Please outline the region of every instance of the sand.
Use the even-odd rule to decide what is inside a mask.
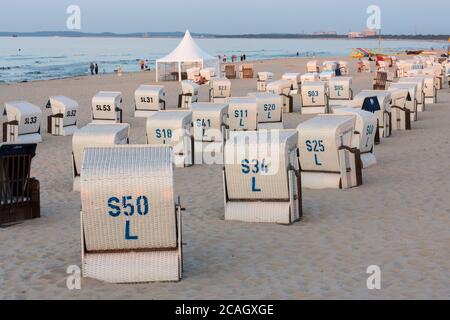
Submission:
[[[346,191],[334,190],[304,190],[304,220],[291,226],[227,222],[223,220],[224,214],[221,166],[199,166],[175,170],[176,190],[187,210],[184,214],[184,279],[179,283],[163,283],[132,285],[114,285],[83,278],[81,290],[69,291],[66,286],[66,269],[72,265],[80,265],[80,194],[72,192],[71,137],[53,137],[44,132],[44,142],[39,145],[32,172],[41,182],[41,218],[0,230],[0,299],[406,299],[450,299],[450,161],[450,93],[449,89],[438,92],[440,103],[431,105],[409,132],[396,132],[376,148],[377,166],[363,172],[364,186]],[[0,102],[23,99],[44,107],[50,95],[66,95],[77,100],[81,105],[80,126],[90,122],[90,100],[98,90],[117,90],[124,93],[124,120],[131,124],[131,143],[145,143],[145,119],[133,119],[133,94],[139,84],[153,84],[154,72],[145,72],[121,76],[107,75],[28,83],[0,85]],[[285,72],[306,72],[306,59],[280,59],[254,63],[257,71],[274,71],[277,79]],[[382,289],[373,291],[366,289],[367,269],[371,264],[380,266],[382,273]],[[256,80],[232,80],[233,96],[239,96],[256,90]],[[371,86],[372,74],[356,74],[353,62],[352,73],[356,93]],[[180,87],[179,83],[164,83],[168,97],[168,107],[175,107]],[[307,117],[295,113],[285,116],[286,128],[293,128]],[[201,89],[201,101],[207,101],[207,87]],[[43,133],[47,122],[43,121]],[[45,116],[50,112],[43,109]]]

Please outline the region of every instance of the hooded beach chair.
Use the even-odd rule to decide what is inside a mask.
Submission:
[[[77,129],[77,120],[79,105],[75,100],[68,98],[64,96],[54,96],[49,99],[46,107],[51,108],[52,114],[48,116],[48,125],[47,127],[48,133],[57,136],[71,136]]]
[[[152,85],[141,85],[135,92],[135,117],[141,117],[146,118],[159,111],[166,109],[165,94],[165,90],[164,86]]]
[[[355,96],[353,101],[350,103],[352,107],[355,107],[374,113],[378,120],[378,128],[375,140],[377,144],[381,142],[381,138],[385,138],[390,137],[392,132],[392,128],[391,123],[392,119],[390,107],[391,103],[391,93],[387,91],[375,90],[362,90],[359,94]]]
[[[320,74],[315,72],[313,73],[308,73],[301,75],[301,84],[303,84],[307,82],[319,82],[320,80]]]
[[[406,106],[407,102],[412,100],[411,99],[410,93],[408,89],[390,88],[389,91],[391,94],[391,103],[392,125],[392,130],[411,130],[411,114],[410,110]]]
[[[333,113],[337,115],[350,115],[355,117],[355,128],[353,138],[352,147],[359,149],[362,166],[363,170],[377,164],[377,162],[374,151],[375,137],[376,136],[377,120],[376,116],[372,113],[361,109],[346,107],[348,108],[341,108],[335,109]]]
[[[334,61],[324,61],[323,64],[323,71],[330,71],[337,75],[336,72],[338,70],[339,66],[338,62]]]
[[[228,100],[229,109],[228,107],[227,125],[230,131],[254,131],[258,130],[258,111],[256,99],[255,97],[233,97]]]
[[[231,97],[231,82],[229,79],[225,78],[215,78],[210,80],[209,86],[210,84],[209,94],[209,102],[216,103],[226,103],[228,98]]]
[[[253,79],[254,77],[254,68],[253,64],[243,64],[239,65],[239,78],[244,79]]]
[[[329,80],[329,102],[331,107],[346,105],[348,104],[348,101],[353,99],[352,77],[336,77]]]
[[[411,122],[417,121],[418,119],[417,104],[417,95],[416,93],[418,88],[418,84],[416,83],[393,83],[388,90],[389,91],[400,90],[407,90],[409,93],[409,95],[406,95],[406,100],[405,107],[409,110],[410,114]],[[398,104],[400,103],[395,103]]]
[[[37,144],[5,144],[0,147],[0,228],[8,226],[24,220],[40,218],[40,185],[38,180],[31,177],[31,164],[36,152]]]
[[[320,71],[320,65],[318,61],[317,60],[307,61],[307,73],[319,73]]]
[[[286,113],[292,113],[294,110],[294,98],[291,94],[291,82],[287,80],[281,79],[276,81],[268,83],[267,86],[267,92],[270,93],[282,96],[283,98],[283,112]]]
[[[377,70],[375,79],[373,81],[373,90],[386,90],[388,86],[388,75],[387,71],[378,71]]]
[[[236,79],[237,72],[236,69],[236,65],[234,64],[229,64],[224,66],[225,70],[225,72],[224,77],[228,79]]]
[[[92,102],[92,123],[99,124],[106,124],[123,123],[123,117],[121,105],[122,103],[122,95],[120,92],[100,91],[93,97]]]
[[[424,112],[425,110],[425,92],[424,94],[425,81],[423,77],[405,77],[399,79],[399,83],[416,83],[417,85],[416,97],[417,101],[417,111],[420,112]]]
[[[5,103],[5,109],[4,111],[7,117],[7,121],[3,123],[3,142],[8,143],[20,144],[37,143],[42,142],[41,129],[41,122],[42,112],[40,108],[26,101],[14,101]]]
[[[129,124],[89,124],[84,127],[76,131],[73,136],[72,141],[73,186],[73,192],[80,192],[80,176],[83,160],[83,156],[84,152],[87,147],[101,147],[128,144],[129,142],[129,131],[130,127]]]
[[[355,124],[355,117],[342,115],[321,115],[300,124],[297,129],[299,133],[299,157],[303,187],[311,189],[346,189],[362,185],[362,166],[360,156],[360,150],[353,147]]]
[[[227,138],[227,124],[228,104],[212,103],[200,103],[192,103],[192,116],[194,144],[194,163],[199,165],[204,164],[223,164],[223,159],[224,145]]]
[[[302,85],[301,91],[302,105],[302,114],[326,114],[330,112],[329,107],[329,90],[327,82],[307,82]]]
[[[267,83],[273,81],[274,77],[274,74],[271,72],[258,72],[257,75],[257,91],[260,92],[265,92],[267,88]]]
[[[147,118],[146,131],[147,129],[147,142],[149,145],[160,146],[169,146],[173,148],[175,165],[180,168],[192,166],[194,163],[193,139],[191,134],[192,118],[192,111],[184,110],[169,110],[167,111],[160,111]]]
[[[83,277],[96,279],[104,282],[121,284],[155,282],[176,282],[182,279],[182,234],[181,205],[174,195],[173,152],[169,147],[131,146],[99,147],[86,148],[81,175],[81,217],[82,273]]]
[[[200,87],[199,85],[191,81],[187,80],[181,82],[182,89],[182,93],[179,95],[178,108],[186,109],[190,109],[191,108],[192,104],[198,102],[199,89]]]
[[[259,132],[253,131],[231,133],[230,138],[226,143],[225,152],[225,165],[223,174],[224,182],[225,220],[266,223],[291,224],[299,220],[302,216],[302,194],[301,179],[297,157],[297,150],[298,135],[295,130],[284,130],[268,131],[264,130]]]
[[[348,76],[350,74],[349,63],[346,61],[339,61],[339,68],[341,76]]]
[[[290,82],[291,86],[291,90],[290,94],[292,95],[296,95],[300,93],[301,81],[301,77],[300,73],[285,73],[282,77],[283,80],[286,80]]]
[[[259,92],[257,93],[249,93],[248,96],[256,99],[258,116],[258,129],[284,129],[283,120],[283,97],[272,93],[263,93]]]

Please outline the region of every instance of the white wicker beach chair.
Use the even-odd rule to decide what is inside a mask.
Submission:
[[[307,72],[310,73],[319,73],[320,71],[320,66],[318,61],[317,60],[307,61]]]
[[[258,110],[256,100],[256,98],[246,97],[233,97],[228,100],[229,107],[227,123],[229,131],[254,131],[258,130]]]
[[[42,143],[41,128],[41,122],[42,112],[40,108],[26,101],[13,101],[11,102],[6,102],[4,112],[7,117],[7,121],[3,123],[3,142],[8,143],[21,144]]]
[[[320,79],[320,81],[329,81],[336,77],[336,73],[334,71],[330,71],[324,70],[326,71],[322,71],[319,75]]]
[[[349,64],[347,61],[339,61],[339,68],[341,76],[346,76],[350,75],[350,71]]]
[[[166,109],[165,94],[165,90],[164,86],[152,85],[141,85],[135,92],[135,117],[141,117],[146,118],[159,111]]]
[[[225,219],[237,221],[267,223],[290,224],[302,218],[302,208],[301,183],[297,157],[297,150],[298,135],[295,130],[285,130],[267,131],[257,131],[232,133],[225,147],[224,185],[225,201]]]
[[[411,99],[410,93],[408,89],[390,88],[388,90],[391,94],[391,103],[392,125],[392,130],[411,130],[411,111],[407,107],[407,102],[412,100]]]
[[[227,124],[228,104],[210,103],[194,103],[192,106],[193,138],[194,136],[194,162],[199,165],[204,164],[223,164],[223,159],[224,145],[227,138]]]
[[[169,147],[132,146],[86,148],[81,174],[81,200],[82,204],[81,215],[82,268],[83,276],[110,283],[178,282],[182,277],[182,234],[181,205],[174,198],[173,154]]]
[[[147,142],[149,145],[162,146],[169,146],[173,148],[174,155],[174,159],[176,167],[188,167],[193,165],[194,158],[193,149],[193,137],[191,136],[192,116],[192,112],[187,110],[169,110],[167,111],[160,111],[154,114],[147,119]]]
[[[335,73],[339,66],[338,62],[336,61],[324,61],[323,64],[323,71],[332,71],[336,74],[337,73]]]
[[[283,98],[283,112],[288,113],[292,113],[294,109],[294,97],[290,94],[291,92],[291,85],[290,81],[281,79],[267,84],[267,92],[270,93],[282,96]]]
[[[49,99],[46,107],[52,109],[52,115],[48,115],[48,133],[57,136],[71,136],[77,129],[77,118],[79,106],[77,102],[71,99],[64,96],[54,96]]]
[[[258,116],[258,129],[284,129],[283,120],[283,97],[272,93],[264,93],[259,92],[255,93],[249,93],[248,96],[256,99],[257,108]]]
[[[273,81],[274,77],[274,74],[271,72],[258,72],[257,75],[257,91],[260,92],[265,92],[267,88],[267,83]]]
[[[343,106],[348,105],[348,101],[353,99],[352,77],[336,77],[329,80],[329,90],[330,94],[329,101],[331,108],[338,106]]]
[[[373,113],[355,108],[339,108],[334,110],[334,114],[339,115],[351,115],[355,117],[355,129],[353,137],[352,147],[359,149],[362,166],[363,169],[376,165],[377,161],[375,156],[374,149],[375,140],[377,124],[377,118]]]
[[[410,78],[414,78],[409,80],[415,80],[419,82],[419,86],[420,88],[421,79],[423,79],[423,89],[424,101],[425,105],[429,104],[433,104],[437,103],[438,86],[438,80],[434,73],[431,70],[430,74],[426,74],[423,72],[420,74],[414,77],[410,77]],[[404,83],[405,80],[400,81]],[[427,69],[422,69],[425,70]]]
[[[200,70],[200,74],[206,81],[210,81],[212,78],[216,77],[216,69],[214,68],[205,68]]]
[[[83,160],[84,151],[88,147],[106,147],[127,144],[129,143],[129,131],[130,127],[129,124],[88,124],[88,125],[76,131],[73,136],[72,141],[73,187],[74,192],[80,192],[80,176]]]
[[[290,94],[292,95],[296,95],[300,93],[301,81],[301,74],[299,73],[285,73],[282,77],[283,80],[286,80],[290,82],[291,86],[291,90]]]
[[[225,78],[215,78],[210,80],[209,86],[210,84],[209,94],[209,102],[216,103],[226,103],[228,98],[231,97],[231,82],[229,79]]]
[[[404,77],[399,79],[399,83],[414,83],[418,84],[416,93],[417,105],[417,111],[420,112],[424,112],[426,107],[425,98],[424,87],[425,89],[425,82],[424,78],[420,77]]]
[[[240,64],[238,68],[239,74],[239,78],[242,79],[250,79],[254,78],[254,65],[252,64]]]
[[[320,74],[316,72],[312,73],[307,73],[302,75],[301,78],[301,84],[303,84],[307,82],[319,82],[320,80]]]
[[[390,108],[391,102],[391,93],[387,91],[383,90],[364,90],[354,97],[354,100],[350,103],[352,107],[356,107],[373,113],[377,116],[378,120],[378,128],[376,136],[376,142],[377,144],[381,142],[381,138],[386,138],[391,136],[392,130],[392,117]]]
[[[388,91],[401,90],[408,90],[410,96],[406,96],[406,101],[405,106],[410,112],[411,122],[417,121],[418,119],[417,104],[417,94],[416,94],[418,86],[416,83],[394,83],[389,87]]]
[[[327,189],[331,188],[338,189],[346,189],[362,185],[362,168],[359,149],[351,147],[354,140],[353,136],[355,129],[355,116],[327,115],[320,115],[314,118],[300,124],[297,129],[299,133],[299,159],[302,172],[302,183],[303,187],[313,189]]]
[[[326,114],[330,112],[329,107],[329,90],[327,82],[307,82],[302,85],[301,91],[302,103],[302,114]]]
[[[178,107],[184,109],[191,109],[192,104],[198,102],[198,100],[199,90],[200,86],[192,81],[188,80],[186,80],[181,82],[182,89],[182,93],[179,96]]]
[[[122,101],[122,95],[120,92],[100,91],[93,97],[92,102],[92,123],[101,124],[122,123],[122,111],[121,107]]]

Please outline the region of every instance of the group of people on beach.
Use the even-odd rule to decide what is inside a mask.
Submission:
[[[90,65],[90,69],[91,75],[95,75],[93,74],[98,75],[99,73],[99,68],[97,63],[91,63]]]
[[[218,58],[220,61],[221,59],[223,63],[226,63],[228,60],[228,58],[226,54],[222,55],[218,55]],[[239,57],[241,62],[246,61],[247,57],[246,54],[243,54]],[[231,57],[231,62],[236,62],[238,59],[237,55],[234,55],[234,53]]]

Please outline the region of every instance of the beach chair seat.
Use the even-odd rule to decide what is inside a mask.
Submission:
[[[283,79],[281,79],[276,81],[268,83],[267,86],[267,92],[270,93],[282,96],[283,98],[283,112],[286,113],[292,113],[294,110],[294,98],[291,94],[291,82],[287,80]]]
[[[228,104],[212,103],[201,103],[192,103],[192,114],[194,145],[194,162],[196,165],[207,164],[223,164],[224,145],[227,137],[227,124]]]
[[[129,132],[130,128],[129,124],[93,124],[91,123],[76,131],[73,136],[72,141],[73,186],[73,192],[80,192],[80,175],[83,162],[83,158],[84,152],[87,147],[101,147],[128,144],[129,142]]]
[[[297,157],[297,150],[298,135],[295,130],[265,131],[255,131],[231,133],[225,148],[225,165],[223,174],[224,182],[225,220],[265,223],[291,224],[299,220],[302,216],[302,189]]]
[[[387,89],[388,77],[387,71],[378,71],[377,70],[375,79],[373,81],[373,90],[385,90]]]
[[[417,102],[417,95],[416,93],[418,88],[418,84],[416,83],[400,83],[396,82],[398,83],[393,83],[390,87],[388,91],[399,90],[408,90],[409,94],[406,98],[406,102],[405,107],[409,110],[410,114],[411,122],[418,121]]]
[[[336,75],[335,71],[324,70],[319,74],[320,80],[321,81],[329,81],[336,77]]]
[[[104,91],[100,91],[93,97],[92,102],[92,123],[99,124],[123,123],[123,117],[121,105],[122,103],[122,94],[119,92]]]
[[[228,98],[231,97],[231,82],[229,79],[225,78],[215,78],[210,80],[209,86],[210,84],[209,94],[209,102],[216,103],[226,103]]]
[[[360,150],[352,146],[355,127],[355,117],[343,115],[319,115],[311,119],[300,124],[297,128],[299,135],[299,158],[302,175],[302,184],[304,188],[315,189],[346,189],[362,185],[362,166],[360,156]]]
[[[57,136],[71,136],[77,129],[77,118],[79,106],[75,100],[68,98],[64,96],[54,96],[49,99],[46,107],[51,108],[52,114],[48,116],[48,126],[47,124],[48,133]]]
[[[204,78],[206,81],[210,81],[212,77],[213,78],[216,77],[216,69],[214,68],[205,68],[200,70],[200,76]]]
[[[147,142],[149,145],[160,146],[167,146],[172,147],[174,154],[174,160],[175,166],[180,168],[192,166],[194,162],[193,138],[191,134],[192,118],[192,111],[186,110],[168,110],[166,111],[160,111],[147,118],[146,131],[147,129]]]
[[[181,207],[174,195],[173,154],[169,147],[134,146],[96,147],[86,149],[81,175],[81,232],[82,254],[82,276],[110,283],[178,282],[182,277],[182,232]]]
[[[302,105],[302,114],[326,114],[330,112],[329,107],[329,90],[327,82],[307,82],[302,85],[301,91]]]
[[[197,67],[193,67],[186,70],[187,76],[187,80],[194,81],[195,83],[198,79],[200,75],[200,72],[201,68]]]
[[[0,227],[4,227],[24,220],[40,218],[40,185],[38,180],[30,176],[31,164],[36,152],[37,144],[5,144],[0,147]]]
[[[254,131],[258,130],[258,111],[256,99],[255,97],[233,97],[228,100],[229,109],[228,107],[227,125],[230,131]]]
[[[399,79],[399,83],[416,83],[417,85],[416,97],[417,101],[417,111],[420,112],[424,112],[426,108],[425,96],[424,91],[425,85],[425,81],[423,77],[404,77]]]
[[[239,78],[244,79],[253,79],[254,77],[254,68],[253,64],[243,64],[239,65]]]
[[[274,77],[274,74],[271,72],[258,72],[257,75],[257,91],[260,92],[265,92],[267,88],[267,83],[273,81]]]
[[[373,113],[359,109],[346,107],[348,108],[339,108],[334,110],[333,113],[337,115],[350,115],[355,117],[355,128],[353,138],[352,147],[359,149],[360,153],[362,168],[366,169],[372,166],[376,165],[377,161],[375,155],[374,149],[377,123],[377,119]]]
[[[320,74],[316,72],[312,73],[308,73],[301,75],[301,84],[303,84],[307,82],[319,82],[320,80]]]
[[[256,99],[257,108],[258,116],[258,129],[284,129],[283,120],[283,97],[272,93],[264,93],[259,92],[255,93],[249,93],[248,96]]]
[[[5,102],[5,114],[7,117],[7,121],[3,123],[3,142],[18,144],[38,143],[42,142],[41,129],[41,122],[42,112],[40,108],[26,101]]]
[[[319,73],[320,71],[320,65],[318,61],[317,60],[307,61],[307,73]]]
[[[351,106],[368,111],[374,113],[378,120],[378,129],[376,133],[376,137],[375,141],[377,145],[380,143],[382,138],[387,138],[391,136],[392,132],[392,117],[390,108],[391,102],[391,93],[387,91],[377,90],[362,90],[359,94],[355,96],[354,100],[351,102]]]
[[[236,79],[237,72],[236,69],[236,65],[234,64],[227,64],[229,65],[225,65],[225,77],[228,79]]]
[[[165,91],[164,86],[154,85],[141,85],[135,92],[135,117],[146,118],[157,112],[161,110],[166,110]]]
[[[198,98],[200,86],[192,81],[186,80],[181,82],[182,89],[182,93],[179,95],[178,108],[186,109],[190,109],[193,103],[194,103],[198,102]]]
[[[343,106],[348,105],[348,101],[353,99],[353,92],[352,77],[335,77],[328,81],[329,87],[329,96],[330,94],[329,101],[331,108]]]
[[[296,95],[300,93],[301,81],[301,77],[300,73],[285,73],[282,77],[283,80],[286,80],[290,82],[291,86],[291,90],[290,94],[292,95]]]
[[[350,73],[349,63],[346,61],[339,61],[339,68],[341,76],[348,76]]]
[[[411,101],[411,97],[408,89],[389,88],[389,92],[391,92],[391,103],[392,125],[392,130],[411,130],[411,114],[410,110],[406,107],[407,101]]]

